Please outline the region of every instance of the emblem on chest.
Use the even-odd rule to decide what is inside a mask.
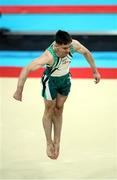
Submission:
[[[63,57],[65,58],[61,58],[61,64],[69,64],[71,61],[72,60],[68,57]]]

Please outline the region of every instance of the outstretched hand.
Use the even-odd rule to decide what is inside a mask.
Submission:
[[[95,81],[94,81],[96,84],[99,83],[101,77],[99,73],[98,72],[94,72],[93,74]]]
[[[13,96],[14,99],[20,101],[22,101],[22,92],[20,92],[16,90],[16,91]]]

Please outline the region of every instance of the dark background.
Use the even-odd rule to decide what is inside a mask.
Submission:
[[[28,50],[32,51],[39,50],[43,50],[47,48],[54,40],[54,35],[52,34],[30,34],[21,34],[10,32],[9,30],[5,29],[0,29],[0,50]],[[84,45],[91,51],[117,51],[117,35],[110,35],[96,34],[92,35],[88,34],[89,35],[75,34],[71,34],[72,38],[78,40]]]

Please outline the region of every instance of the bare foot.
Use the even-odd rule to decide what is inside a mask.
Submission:
[[[47,151],[47,156],[52,159],[55,159],[55,154],[54,150],[55,150],[54,146],[51,142],[51,144],[47,144],[47,148],[46,153]]]
[[[59,155],[60,144],[58,143],[54,143],[54,155],[55,159],[57,159]]]

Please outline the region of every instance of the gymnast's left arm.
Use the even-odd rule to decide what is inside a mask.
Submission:
[[[92,69],[94,78],[95,79],[95,83],[99,83],[101,77],[100,74],[97,69],[95,63],[94,59],[90,51],[78,41],[77,40],[73,40],[73,43],[72,41],[74,49],[79,53],[81,53],[85,58],[89,64]]]

